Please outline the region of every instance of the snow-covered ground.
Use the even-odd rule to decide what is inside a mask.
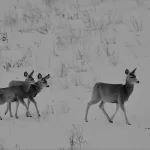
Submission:
[[[150,44],[150,26],[149,21],[150,9],[150,3],[147,1],[131,1],[115,0],[102,2],[94,0],[93,2],[89,0],[78,0],[82,10],[87,9],[88,15],[92,18],[96,20],[102,17],[109,25],[106,31],[103,35],[109,44],[102,44],[100,34],[94,32],[90,33],[90,40],[85,38],[85,42],[89,40],[86,44],[81,46],[73,44],[65,47],[59,45],[65,41],[65,38],[57,43],[57,35],[64,36],[68,34],[68,29],[64,28],[62,33],[61,28],[66,22],[74,29],[82,31],[85,27],[82,21],[73,21],[67,22],[67,18],[61,19],[52,14],[51,19],[53,19],[52,26],[52,31],[45,35],[38,33],[20,33],[16,31],[17,26],[13,31],[8,31],[10,39],[8,44],[0,43],[1,51],[0,58],[7,57],[11,58],[13,62],[24,54],[25,49],[32,50],[33,55],[32,66],[26,67],[20,69],[13,68],[6,71],[0,66],[0,87],[7,87],[10,80],[24,80],[23,74],[25,70],[29,72],[33,69],[35,70],[34,77],[37,81],[37,74],[41,73],[45,75],[50,72],[51,77],[48,82],[51,86],[42,90],[35,98],[41,115],[38,120],[34,105],[31,102],[30,111],[33,117],[28,119],[25,115],[25,107],[20,104],[18,112],[19,119],[9,118],[9,113],[5,115],[6,104],[0,106],[0,114],[3,119],[0,123],[0,143],[2,147],[10,149],[70,149],[70,138],[74,137],[75,147],[85,149],[150,149],[150,130],[144,128],[150,128],[150,100],[149,96],[150,74],[150,68],[148,64],[150,63],[150,55],[149,50]],[[91,106],[88,116],[88,122],[84,122],[85,111],[87,104],[90,100],[92,87],[96,82],[121,83],[125,82],[125,68],[132,69],[137,67],[136,75],[140,82],[140,84],[135,85],[134,91],[125,105],[131,126],[125,124],[124,116],[121,109],[115,117],[114,123],[110,124],[99,108],[98,104]],[[57,4],[63,11],[62,4],[68,12],[73,13],[77,9],[71,11],[68,5],[74,2],[66,0],[62,3],[58,0]],[[111,117],[115,110],[115,104],[106,104],[105,109]],[[12,4],[17,3],[16,8],[22,8],[25,3],[21,0],[17,2],[14,0]],[[104,51],[116,55],[109,60],[106,56]],[[11,53],[2,50],[6,45],[12,50]],[[12,103],[12,108],[13,116],[15,113],[16,103]],[[7,4],[0,1],[3,6],[7,8],[6,11],[10,9]],[[37,6],[41,6],[41,1],[37,1]],[[1,31],[7,31],[5,27],[1,27]],[[113,11],[112,18],[107,17]],[[119,23],[111,23],[118,20]],[[36,3],[32,0],[32,4]],[[1,18],[4,16],[1,13]],[[84,56],[82,59],[82,53]]]
[[[89,121],[87,124],[84,120],[85,110],[87,103],[90,99],[91,92],[87,89],[80,87],[72,87],[68,89],[46,88],[35,98],[38,104],[39,109],[42,117],[38,120],[36,116],[35,108],[33,104],[30,105],[30,111],[34,118],[25,118],[25,109],[21,104],[18,111],[19,117],[18,121],[14,118],[10,118],[9,114],[5,117],[4,112],[7,106],[5,105],[0,106],[0,111],[4,121],[1,121],[0,136],[2,140],[2,144],[7,148],[11,148],[18,144],[20,148],[43,149],[43,148],[50,149],[65,148],[69,147],[69,138],[72,133],[72,131],[77,132],[74,128],[73,125],[80,129],[84,129],[82,135],[86,143],[82,144],[82,148],[88,149],[93,148],[108,148],[113,149],[117,148],[121,149],[144,148],[149,148],[149,143],[150,131],[145,129],[146,128],[150,127],[149,110],[149,106],[150,104],[148,96],[149,90],[149,73],[145,77],[145,73],[141,73],[140,78],[141,83],[135,87],[135,91],[134,92],[129,100],[126,105],[128,117],[131,123],[131,126],[126,125],[123,114],[120,110],[118,114],[117,114],[112,125],[109,123],[99,109],[98,105],[93,105],[90,110],[88,117]],[[106,111],[111,115],[115,110],[115,104],[106,104]],[[14,102],[12,105],[12,111],[14,115],[15,109],[16,106]],[[109,80],[111,80],[111,76],[109,76]]]

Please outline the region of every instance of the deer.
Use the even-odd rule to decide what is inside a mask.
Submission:
[[[25,70],[24,75],[24,77],[26,77],[24,84],[17,86],[8,87],[4,88],[0,88],[0,105],[7,103],[7,105],[11,104],[14,101],[18,102],[16,104],[18,107],[20,101],[25,107],[30,116],[31,116],[31,115],[25,102],[24,101],[24,97],[26,97],[26,92],[28,92],[28,89],[29,91],[31,85],[34,84],[35,84],[34,78],[32,76],[34,72],[34,69],[29,75]],[[9,108],[10,113],[10,117],[13,117],[11,110],[11,108]],[[16,110],[15,117],[18,118],[17,112],[17,108]],[[2,118],[0,115],[0,120],[2,120]]]
[[[87,122],[88,122],[87,118],[89,109],[91,106],[91,105],[96,104],[99,102],[100,102],[99,107],[100,109],[106,117],[109,122],[112,123],[113,123],[113,120],[119,109],[120,107],[123,112],[125,119],[127,125],[131,125],[127,117],[125,106],[124,107],[125,102],[127,102],[134,89],[134,87],[135,83],[139,83],[139,81],[136,77],[135,72],[137,68],[134,69],[134,70],[130,72],[128,69],[125,70],[126,78],[125,84],[114,84],[99,82],[94,85],[92,91],[90,103],[89,101],[86,108],[85,118],[83,119]],[[116,110],[112,116],[111,119],[108,115],[104,108],[105,103],[115,103],[116,105]]]
[[[30,101],[31,103],[32,101],[35,106],[38,116],[39,118],[40,116],[40,115],[37,105],[36,101],[34,99],[37,95],[37,94],[41,92],[44,87],[49,87],[49,84],[47,83],[47,79],[49,79],[50,75],[51,74],[49,74],[44,77],[41,77],[43,76],[39,73],[37,77],[38,79],[37,83],[36,81],[35,84],[31,85],[30,88],[26,94],[27,96],[23,98],[28,98],[28,101],[27,106],[29,110]],[[13,86],[20,85],[24,84],[24,81],[13,81],[15,80],[11,81],[9,84],[9,87]],[[11,107],[11,103],[8,103],[7,106],[5,113],[6,116],[7,113],[9,109],[10,112]],[[31,116],[28,112],[27,110],[26,115],[26,117],[31,117]]]

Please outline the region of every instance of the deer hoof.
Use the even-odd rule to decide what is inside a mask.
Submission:
[[[88,122],[87,118],[86,120],[85,118],[85,122]]]
[[[26,113],[26,117],[32,117],[31,114],[30,115],[27,111]]]
[[[110,118],[109,121],[110,123],[114,123],[113,122]]]
[[[131,125],[128,121],[127,125]]]

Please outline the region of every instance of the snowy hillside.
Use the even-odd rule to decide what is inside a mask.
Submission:
[[[91,149],[150,149],[149,141],[150,137],[150,100],[149,96],[150,74],[150,68],[148,64],[150,63],[150,23],[149,19],[150,11],[150,2],[146,0],[64,0],[11,0],[11,2],[7,0],[0,0],[0,83],[0,88],[8,87],[10,80],[25,80],[24,75],[25,71],[30,72],[34,70],[33,78],[37,81],[38,72],[44,75],[50,74],[48,81],[50,87],[45,87],[35,98],[41,117],[37,117],[35,106],[32,102],[29,109],[33,118],[26,117],[26,108],[21,104],[19,105],[18,114],[19,119],[15,119],[16,103],[12,102],[12,108],[13,118],[10,117],[9,112],[5,116],[6,104],[0,106],[0,114],[3,120],[0,120],[0,144],[1,148],[6,149],[22,150],[27,149],[54,149],[58,150]],[[125,70],[128,69],[131,71],[137,66],[136,76],[140,83],[136,84],[133,92],[129,99],[125,104],[128,118],[131,124],[130,126],[126,124],[123,112],[120,109],[114,119],[113,123],[109,123],[97,104],[91,106],[88,116],[88,122],[84,121],[85,115],[86,107],[91,98],[92,89],[95,83],[99,82],[103,82],[115,84],[124,84],[126,79]],[[104,106],[110,117],[115,111],[117,105],[108,103]]]

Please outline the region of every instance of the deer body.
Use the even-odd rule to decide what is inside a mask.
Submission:
[[[16,81],[14,80],[9,83],[9,87],[14,86],[19,86],[24,84],[24,81]]]
[[[125,102],[128,101],[128,100],[134,89],[134,84],[139,82],[136,78],[135,74],[136,69],[135,69],[131,72],[130,73],[128,69],[126,69],[125,73],[127,76],[126,75],[126,80],[125,84],[114,84],[104,83],[100,82],[95,84],[92,91],[91,101],[87,104],[85,117],[85,121],[88,122],[87,117],[89,109],[91,105],[96,104],[99,102],[100,102],[99,108],[100,108],[106,117],[109,122],[113,123],[113,119],[118,111],[120,106],[123,112],[125,117],[126,123],[130,125],[130,124],[127,117],[126,112],[124,105]],[[116,110],[112,117],[110,118],[106,112],[104,108],[104,104],[106,103],[116,103]]]
[[[111,103],[118,103],[117,99],[120,94],[122,98],[121,99],[122,103],[126,102],[131,94],[132,94],[134,87],[134,85],[121,84],[117,84],[101,83],[96,83],[93,88],[93,93],[92,91],[93,96],[92,94],[93,99],[96,98],[98,98],[98,103],[101,99],[102,98],[104,102]]]
[[[3,88],[1,88],[0,91],[1,94],[0,94],[3,99],[6,99],[4,100],[8,102],[12,102],[12,100],[13,100],[17,97],[22,98],[26,97],[26,92],[29,90],[30,86],[26,85],[26,83],[22,84],[24,85],[17,86],[13,86],[8,88],[9,87]]]

